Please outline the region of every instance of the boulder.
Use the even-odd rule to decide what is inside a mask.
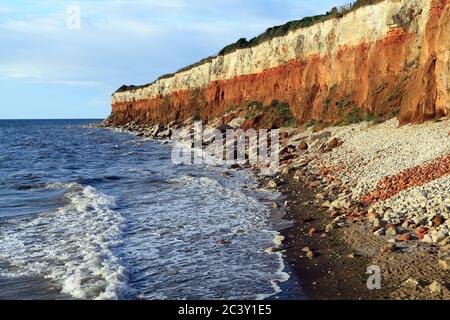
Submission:
[[[267,185],[267,188],[272,189],[276,189],[278,186],[275,180],[270,180]]]
[[[215,128],[215,129],[219,131],[223,134],[226,134],[228,130],[234,130],[234,128],[227,124],[222,124]]]
[[[328,142],[328,148],[333,149],[337,148],[340,144],[340,142],[337,138],[333,138],[332,140]]]
[[[305,141],[301,141],[298,145],[298,147],[297,148],[302,151],[304,151],[308,150],[309,146],[308,145]]]

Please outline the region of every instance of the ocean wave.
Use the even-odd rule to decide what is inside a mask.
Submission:
[[[56,211],[44,213],[31,217],[12,219],[6,224],[0,226],[0,259],[8,261],[11,266],[8,270],[1,270],[0,275],[10,277],[17,277],[25,275],[41,276],[54,280],[61,285],[61,291],[76,298],[85,299],[118,299],[127,289],[127,276],[126,271],[115,251],[122,243],[122,238],[124,219],[115,209],[115,199],[99,192],[95,189],[89,186],[84,187],[76,183],[61,183],[57,182],[46,185],[48,189],[67,189],[66,197],[70,200],[68,204]]]
[[[241,188],[242,182],[251,183],[244,177],[236,176],[231,179],[217,180],[212,177],[207,177],[186,175],[168,180],[177,187],[172,191],[180,196],[176,204],[186,215],[195,214],[189,218],[194,222],[184,224],[184,240],[190,242],[203,242],[210,238],[223,239],[229,245],[216,250],[212,247],[208,254],[214,255],[215,262],[219,264],[227,264],[227,259],[222,260],[226,251],[230,250],[229,254],[239,254],[243,257],[248,257],[247,261],[236,260],[232,269],[240,272],[243,277],[252,275],[257,280],[267,279],[272,287],[272,292],[265,291],[252,297],[258,300],[266,299],[281,292],[279,284],[289,280],[290,276],[286,272],[282,253],[273,251],[269,252],[264,251],[264,243],[280,248],[283,240],[279,233],[273,230],[270,223],[271,210],[254,194],[249,194]],[[259,270],[256,268],[249,272],[246,268],[253,268],[251,261],[273,267]],[[198,210],[189,212],[192,204],[193,199],[199,199]],[[230,276],[229,274],[223,273],[223,280]],[[205,243],[204,251],[210,247]],[[245,243],[245,248],[240,246],[240,243]],[[236,296],[235,299],[242,299],[242,296]]]

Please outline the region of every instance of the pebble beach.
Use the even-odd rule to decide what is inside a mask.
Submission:
[[[279,168],[274,177],[261,176],[262,167],[254,166],[253,170],[259,178],[260,188],[280,191],[287,200],[284,204],[274,203],[273,208],[278,211],[282,210],[285,218],[294,222],[294,227],[282,231],[283,243],[272,250],[283,253],[285,261],[292,270],[291,278],[300,279],[298,284],[288,284],[290,293],[316,299],[450,299],[450,275],[449,271],[450,255],[449,232],[450,220],[450,119],[446,118],[421,124],[401,126],[396,118],[382,123],[363,122],[347,126],[282,128],[280,132],[281,147]],[[170,140],[175,130],[189,132],[194,126],[189,123],[174,127],[158,125],[147,127],[130,123],[117,129],[143,137]],[[376,290],[369,289],[367,285],[367,270],[375,266],[382,274],[382,287]],[[236,117],[228,121],[218,118],[208,124],[206,130],[217,128],[228,122],[229,129],[242,122]],[[226,169],[225,174],[232,179],[230,172],[243,169],[237,165]],[[99,127],[111,127],[106,121]]]

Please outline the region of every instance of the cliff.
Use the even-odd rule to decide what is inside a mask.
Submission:
[[[354,118],[399,116],[400,123],[420,122],[447,115],[450,111],[450,35],[450,5],[448,0],[384,0],[373,5],[361,6],[343,15],[321,20],[309,26],[293,30],[284,35],[207,59],[198,64],[171,75],[163,77],[151,84],[139,87],[121,87],[112,97],[112,114],[109,119],[117,125],[132,121],[140,123],[157,123],[182,122],[193,116],[206,120],[221,116],[231,109],[245,108],[251,102],[269,106],[274,99],[287,105],[298,124],[314,120],[329,123],[341,123]]]

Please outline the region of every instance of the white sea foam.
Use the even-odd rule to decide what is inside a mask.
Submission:
[[[255,296],[245,296],[245,298],[265,299],[281,292],[279,284],[290,279],[289,275],[284,271],[285,267],[282,253],[278,252],[264,253],[264,242],[269,246],[272,242],[276,247],[280,247],[284,239],[279,233],[271,230],[270,219],[270,209],[259,200],[255,195],[251,196],[243,191],[240,187],[244,182],[237,172],[235,177],[220,182],[208,177],[182,176],[169,181],[180,185],[180,194],[194,194],[203,200],[203,205],[208,211],[191,212],[194,216],[186,217],[195,228],[191,232],[199,237],[207,236],[212,237],[221,237],[231,240],[229,244],[223,247],[207,251],[213,261],[212,266],[219,265],[224,266],[223,274],[219,273],[216,281],[230,281],[252,277],[248,284],[253,282],[262,284],[265,280],[272,288],[272,292],[261,286],[259,290],[264,293],[258,294],[258,286],[254,288]],[[175,204],[181,208],[189,205],[189,201],[184,197]],[[229,265],[228,254],[242,256],[243,260],[237,259],[233,260],[233,266]],[[188,224],[184,229],[185,234],[190,232]],[[201,248],[206,251],[209,244],[205,243]],[[242,295],[236,295],[235,299],[243,299]],[[235,290],[242,290],[236,283]],[[189,212],[184,211],[184,215],[189,215]],[[245,181],[251,184],[252,179]],[[155,240],[156,245],[159,240]]]
[[[115,199],[105,195],[90,187],[84,187],[75,183],[68,184],[54,183],[47,185],[48,189],[67,189],[68,204],[56,211],[43,213],[36,216],[12,219],[0,227],[0,259],[10,262],[11,268],[0,275],[11,277],[26,275],[33,275],[42,276],[54,280],[61,285],[62,292],[76,298],[89,299],[119,299],[126,289],[127,279],[126,272],[119,259],[115,254],[115,248],[121,245],[122,231],[124,220],[115,210]]]

